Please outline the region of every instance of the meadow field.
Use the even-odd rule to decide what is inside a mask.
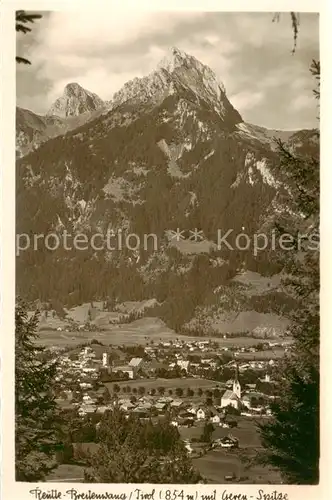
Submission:
[[[210,451],[202,457],[192,460],[195,466],[203,476],[207,479],[209,484],[225,484],[225,476],[235,474],[236,478],[235,481],[244,484],[281,484],[281,479],[280,474],[276,471],[272,470],[268,467],[258,466],[260,465],[247,467],[246,463],[240,458],[238,450],[215,449]],[[251,456],[247,458],[254,458],[255,452]]]
[[[231,434],[239,440],[239,448],[234,450],[217,448],[208,452],[201,457],[193,460],[194,464],[205,478],[207,478],[209,483],[220,484],[225,483],[225,476],[235,474],[238,482],[246,484],[281,484],[281,479],[280,474],[270,468],[257,465],[249,464],[249,461],[256,457],[257,453],[261,447],[260,437],[257,428],[256,420],[243,417],[237,418],[238,426],[232,429],[216,428],[213,434],[213,439],[220,438]],[[190,438],[190,431],[194,434],[191,437],[196,437],[201,434],[202,429],[188,428],[180,428],[180,433],[183,438]]]
[[[96,339],[106,345],[112,345],[117,346],[124,345],[139,345],[146,346],[152,342],[156,344],[160,342],[165,342],[179,340],[184,342],[210,340],[218,343],[220,348],[227,347],[250,347],[260,342],[260,339],[249,337],[222,338],[210,336],[189,336],[177,334],[175,331],[167,327],[163,321],[158,318],[152,318],[146,317],[129,323],[115,324],[108,324],[104,326],[102,331],[87,331],[83,330],[75,331],[65,331],[62,324],[62,331],[52,330],[50,325],[40,324],[38,343],[47,346],[56,346],[61,347],[68,346],[73,346]],[[276,343],[282,339],[274,338]]]

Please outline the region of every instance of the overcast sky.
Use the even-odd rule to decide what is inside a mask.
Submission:
[[[269,128],[290,129],[317,127],[317,106],[312,94],[314,82],[309,70],[312,58],[319,59],[319,20],[317,14],[301,14],[298,45],[295,54],[291,54],[293,37],[289,13],[282,14],[279,22],[272,23],[272,13],[207,13],[123,12],[113,16],[103,11],[94,13],[90,10],[75,12],[44,12],[43,19],[34,23],[32,33],[28,35],[18,34],[17,53],[31,60],[32,66],[17,65],[17,105],[41,114],[45,113],[55,99],[61,95],[67,83],[76,82],[107,101],[127,81],[137,76],[144,76],[153,70],[168,48],[174,46],[192,55],[212,68],[225,85],[227,96],[246,121]]]

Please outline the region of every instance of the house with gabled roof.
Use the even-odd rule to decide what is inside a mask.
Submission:
[[[129,401],[127,402],[125,402],[120,405],[120,409],[124,411],[127,411],[132,409],[135,408],[135,405]]]
[[[158,402],[154,404],[154,408],[159,412],[161,412],[165,410],[167,406],[167,404],[165,403]]]
[[[206,417],[206,413],[203,408],[199,408],[196,413],[196,418],[199,420],[204,420]]]
[[[188,360],[177,360],[177,364],[181,369],[186,371],[187,373],[189,368],[190,362]]]
[[[216,409],[215,407],[210,407],[208,413],[209,419],[211,423],[220,424],[223,419],[224,419],[224,414]]]
[[[135,369],[139,369],[143,364],[143,358],[135,357],[136,358],[132,358],[129,363],[129,366]]]
[[[183,405],[183,401],[181,400],[173,400],[170,404],[171,407],[174,408],[172,407],[176,408],[175,407],[177,408]]]
[[[195,415],[196,415],[197,411],[199,407],[196,405],[192,405],[187,408],[187,412],[192,414]]]

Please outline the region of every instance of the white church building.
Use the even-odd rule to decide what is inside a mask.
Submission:
[[[236,409],[240,409],[241,405],[241,387],[238,376],[238,367],[236,367],[236,369],[235,378],[233,382],[233,386],[232,390],[226,390],[221,399],[221,407],[225,407],[230,406],[234,407]]]

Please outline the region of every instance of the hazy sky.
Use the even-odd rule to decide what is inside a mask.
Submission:
[[[290,14],[282,14],[279,22],[272,23],[272,13],[247,13],[131,12],[116,13],[113,17],[108,11],[94,12],[90,9],[77,12],[45,12],[42,20],[35,22],[31,35],[18,35],[17,53],[31,60],[32,66],[17,65],[17,105],[41,114],[45,113],[56,98],[60,96],[67,82],[76,82],[107,101],[127,80],[145,75],[152,71],[171,45],[187,52],[212,68],[225,85],[227,96],[246,121],[271,128],[290,129],[317,127],[317,106],[311,93],[315,83],[308,69],[313,58],[319,58],[319,20],[317,14],[301,14],[298,45],[295,55],[291,54],[293,39]]]

